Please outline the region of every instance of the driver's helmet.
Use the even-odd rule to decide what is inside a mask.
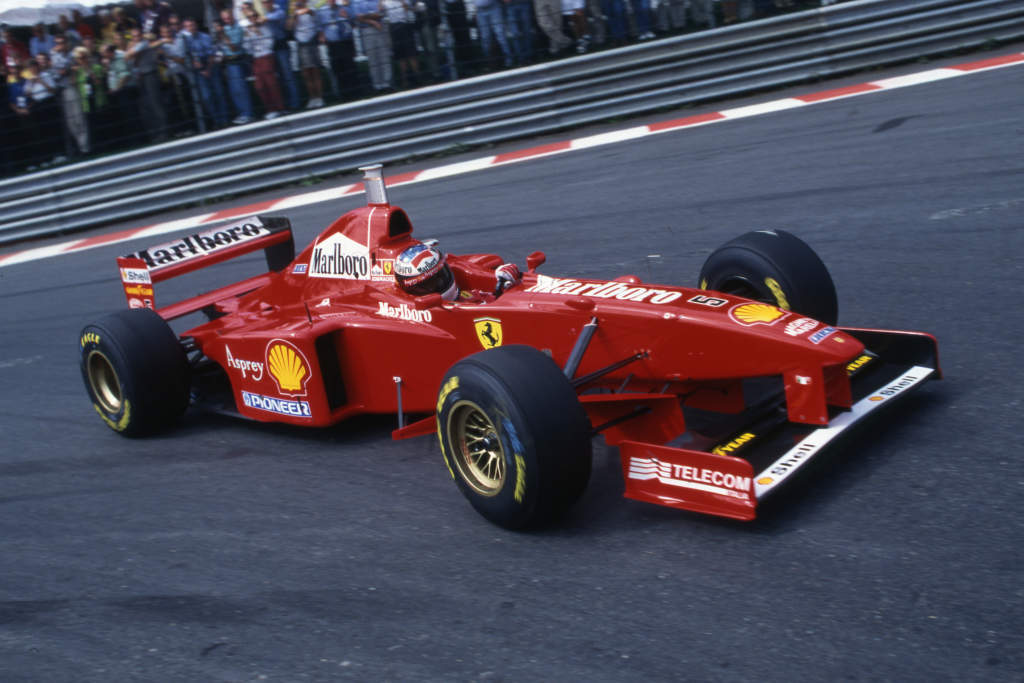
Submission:
[[[395,278],[400,287],[410,294],[416,296],[421,296],[433,293],[441,294],[444,300],[453,301],[459,293],[452,273],[446,262],[446,255],[433,243],[418,243],[403,250],[398,256],[395,263]]]

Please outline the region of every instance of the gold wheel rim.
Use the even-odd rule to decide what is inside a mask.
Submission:
[[[465,482],[478,494],[488,497],[496,495],[502,490],[506,476],[506,464],[501,440],[491,420],[477,404],[463,400],[455,404],[449,414],[447,429],[456,467]]]
[[[122,404],[122,396],[120,384],[115,370],[107,357],[99,351],[93,349],[87,358],[86,363],[87,373],[93,395],[107,413],[116,414],[120,412]]]

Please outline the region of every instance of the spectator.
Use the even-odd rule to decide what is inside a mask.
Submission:
[[[602,0],[585,0],[586,31],[591,37],[589,42],[590,46],[597,45],[604,45],[607,39],[606,17],[604,15],[602,9]]]
[[[511,36],[511,46],[517,65],[524,65],[530,63],[533,57],[533,15],[532,0],[504,0]]]
[[[68,135],[65,144],[65,148],[69,156],[73,156],[75,152],[85,154],[89,152],[88,128],[79,91],[72,79],[73,59],[69,42],[66,36],[62,34],[55,36],[55,46],[50,56],[54,77],[60,93],[60,98],[64,121],[64,127]]]
[[[508,67],[512,65],[511,53],[507,42],[503,12],[500,0],[473,0],[476,11],[476,20],[482,48],[484,55],[484,65],[489,65],[492,58],[491,54],[492,38],[496,40],[503,54],[503,59],[504,66]],[[575,0],[562,0],[566,1],[577,1]]]
[[[383,13],[378,0],[351,0],[351,10],[354,15],[354,24],[359,30],[363,50],[368,61],[371,83],[374,90],[380,92],[392,89],[392,70],[390,37],[383,23]]]
[[[109,9],[99,9],[98,15],[99,19],[99,40],[101,47],[101,52],[105,52],[106,45],[115,45],[115,38],[118,34],[117,23]]]
[[[256,89],[266,112],[265,118],[274,119],[282,114],[284,106],[275,71],[274,37],[270,28],[256,13],[250,3],[244,9],[248,23],[243,41],[246,52],[252,56],[252,69]]]
[[[117,36],[117,44],[106,44],[102,50],[102,63],[106,70],[106,83],[112,120],[120,124],[116,134],[110,135],[110,146],[119,146],[126,144],[139,144],[143,142],[137,134],[139,128],[138,121],[139,100],[137,87],[132,70],[127,61],[122,47],[124,43],[122,36]]]
[[[220,14],[221,20],[220,27],[216,34],[217,45],[223,56],[223,63],[229,92],[239,115],[231,122],[237,125],[252,122],[254,115],[252,101],[248,86],[246,56],[243,43],[244,31],[234,19],[233,13],[225,8]]]
[[[72,12],[72,17],[73,27],[83,40],[92,37],[95,41],[96,35],[94,29],[86,22],[80,10],[74,9]]]
[[[181,133],[196,132],[198,125],[198,130],[205,132],[205,124],[199,102],[198,89],[190,67],[186,60],[186,46],[184,42],[177,40],[177,35],[169,21],[160,26],[160,38],[152,43],[151,47],[157,51],[164,68],[165,83],[164,92],[164,101],[171,133],[175,135]]]
[[[298,44],[298,62],[308,97],[307,108],[311,109],[323,106],[322,87],[318,36],[320,32],[316,13],[307,7],[306,0],[293,0],[294,4],[293,13],[289,20],[295,39]]]
[[[589,47],[590,37],[586,29],[585,4],[585,0],[562,0],[562,15],[566,17],[576,42],[576,52],[581,54],[586,52]]]
[[[686,24],[686,16],[687,0],[663,0],[658,5],[656,13],[657,15],[657,24],[660,31],[665,32],[672,32],[679,31],[685,28]]]
[[[560,53],[573,43],[562,31],[562,0],[533,0],[534,12],[538,25],[547,38],[549,45],[548,49],[551,56]]]
[[[347,2],[341,3],[336,0],[328,0],[318,11],[318,17],[321,29],[320,40],[327,46],[331,71],[335,80],[335,95],[339,98],[343,98],[344,94],[357,93],[362,89],[355,63],[355,50],[350,9]]]
[[[98,64],[100,55],[98,47],[96,44],[95,37],[90,35],[91,36],[84,36],[82,40],[81,47],[84,47],[90,56],[90,58],[94,64]]]
[[[713,0],[691,0],[691,8],[693,19],[695,24],[711,29],[716,27],[715,9]]]
[[[410,87],[418,84],[418,56],[415,40],[415,14],[408,0],[381,0],[381,10],[385,16],[391,41],[393,57],[398,66],[400,79],[402,87]]]
[[[116,31],[120,34],[129,46],[133,41],[133,36],[132,31],[137,25],[134,19],[128,16],[122,7],[115,7],[112,11],[112,15]]]
[[[19,126],[17,114],[9,105],[9,90],[11,86],[7,81],[5,64],[0,60],[0,68],[4,75],[0,80],[0,144],[2,148],[14,150],[20,142],[18,131]],[[15,153],[0,155],[0,171],[5,175],[10,175],[19,171]]]
[[[172,35],[176,35],[182,29],[180,17],[176,13],[171,13],[167,18],[166,23],[169,27],[171,31]]]
[[[469,23],[464,0],[444,0],[444,15],[447,20],[454,48],[455,70],[457,71],[460,65],[470,64],[474,59],[474,47],[470,35]],[[452,78],[456,78],[456,74],[452,74]]]
[[[23,58],[12,66],[7,85],[7,91],[8,101],[6,105],[15,115],[13,130],[15,131],[20,144],[14,145],[11,156],[14,157],[14,167],[19,169],[35,164],[40,154],[34,144],[40,137],[32,106],[32,101],[26,90],[27,81],[24,77],[23,70],[28,60]]]
[[[607,20],[607,31],[611,38],[612,42],[615,46],[621,46],[627,42],[627,21],[624,0],[602,0],[602,11]]]
[[[298,110],[300,106],[300,99],[299,92],[295,77],[291,67],[291,53],[287,37],[287,27],[289,0],[266,0],[271,5],[264,18],[266,24],[270,29],[274,38],[274,52],[279,72],[280,79],[283,84],[288,106],[292,110]]]
[[[139,85],[140,105],[140,113],[151,140],[159,142],[165,140],[167,124],[165,111],[161,101],[160,78],[158,67],[158,54],[140,28],[135,26],[132,30],[132,41],[125,53],[126,58],[133,64],[135,76]]]
[[[94,62],[86,46],[80,46],[73,49],[72,83],[78,91],[86,121],[87,147],[101,149],[107,133],[105,117],[108,115],[105,79],[102,66]]]
[[[195,20],[190,17],[184,20],[182,30],[175,39],[184,45],[186,68],[194,79],[204,111],[212,119],[214,127],[218,128],[226,126],[228,122],[227,107],[220,67],[211,37],[207,33],[199,31]]]
[[[720,4],[722,11],[724,24],[730,24],[739,21],[746,21],[754,18],[755,10],[753,0],[721,0]]]
[[[426,61],[425,69],[429,74],[431,81],[440,81],[440,66],[438,36],[438,30],[442,20],[440,0],[417,0],[413,6],[416,16],[415,30],[423,49],[423,55]]]
[[[9,28],[4,27],[2,31],[2,37],[3,43],[0,47],[0,56],[2,56],[2,67],[8,83],[16,83],[20,78],[19,73],[21,64],[30,56],[28,50],[25,45],[16,39]]]
[[[656,37],[652,31],[650,7],[650,0],[630,0],[631,5],[636,28],[637,38],[640,40],[648,40]]]
[[[29,40],[29,54],[33,59],[41,53],[48,53],[54,48],[54,41],[53,37],[48,31],[42,22],[37,22],[32,29],[32,35]]]
[[[58,19],[58,33],[64,35],[68,40],[70,48],[72,49],[81,45],[82,39],[82,35],[74,28],[66,15],[60,15]]]
[[[158,3],[153,0],[135,0],[135,5],[139,12],[140,20],[140,25],[145,35],[159,35],[159,30],[161,26],[167,22],[172,11],[170,5],[165,2]]]
[[[43,159],[56,161],[61,152],[61,116],[58,101],[58,90],[55,79],[49,69],[49,54],[41,53],[28,62],[28,74],[26,78],[25,92],[30,99],[33,113],[39,130],[39,149]]]

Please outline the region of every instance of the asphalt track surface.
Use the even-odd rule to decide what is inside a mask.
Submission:
[[[0,681],[620,680],[1024,680],[1020,427],[1021,292],[1024,288],[1024,69],[1015,67],[536,160],[391,190],[391,201],[408,210],[419,236],[436,236],[453,252],[492,251],[520,262],[535,248],[549,254],[543,273],[608,277],[634,272],[646,281],[691,284],[709,250],[743,231],[767,227],[788,228],[813,245],[833,271],[843,324],[927,330],[939,337],[945,379],[922,388],[889,418],[814,471],[752,524],[724,521],[624,500],[618,453],[595,441],[595,471],[587,492],[562,525],[543,533],[506,533],[478,517],[456,491],[432,437],[392,443],[393,418],[365,418],[320,431],[250,424],[219,416],[191,414],[175,432],[144,440],[123,440],[98,421],[81,386],[76,349],[82,325],[124,305],[113,260],[135,242],[0,268],[0,383],[0,577]],[[156,288],[165,301],[256,272],[258,259],[246,258]],[[303,245],[335,216],[363,201],[355,197],[288,212]]]

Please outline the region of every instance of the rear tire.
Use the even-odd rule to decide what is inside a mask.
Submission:
[[[525,529],[548,525],[559,517],[581,496],[588,482],[591,469],[591,438],[589,421],[569,381],[552,359],[530,346],[509,345],[479,352],[456,363],[444,377],[438,399],[437,422],[442,453],[449,470],[462,493],[484,518],[507,529]]]
[[[838,320],[838,305],[835,287],[827,268],[811,247],[795,236],[782,230],[765,230],[746,233],[722,245],[709,256],[700,272],[700,287],[767,303],[808,316],[830,325],[835,325]]]
[[[175,423],[185,411],[189,403],[190,373],[187,357],[177,337],[166,322],[150,308],[121,310],[85,327],[80,338],[82,377],[95,409],[110,429],[127,436],[141,436],[165,429]]]

